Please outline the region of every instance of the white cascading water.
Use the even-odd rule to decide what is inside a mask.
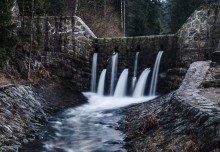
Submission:
[[[106,73],[106,69],[104,69],[101,73],[98,84],[97,94],[100,96],[103,96],[104,94],[105,79]]]
[[[112,111],[112,110],[127,106],[131,104],[147,102],[156,97],[154,96],[149,96],[145,97],[143,96],[150,69],[145,69],[142,73],[138,81],[134,92],[133,97],[126,97],[128,74],[128,69],[125,69],[120,76],[113,96],[104,96],[104,90],[106,70],[105,68],[100,75],[97,93],[95,92],[96,88],[96,76],[97,56],[96,52],[93,57],[92,77],[91,88],[92,92],[84,92],[84,96],[88,98],[88,103],[82,105],[74,108],[69,108],[59,115],[50,119],[50,123],[46,130],[46,133],[40,142],[35,145],[36,151],[58,151],[73,152],[77,152],[104,151],[127,151],[124,148],[124,134],[120,130],[116,130],[118,124],[117,122],[122,119],[122,115],[120,113]],[[160,59],[163,52],[160,52],[156,60],[152,82],[153,90],[155,95],[157,75],[159,69]],[[112,78],[114,78],[110,81],[114,84],[117,75],[118,54],[116,53],[112,58]],[[27,151],[33,151],[33,147],[28,148]],[[113,84],[112,90],[115,88]]]
[[[118,60],[118,53],[114,53],[114,55],[112,57],[112,61],[111,66],[112,68],[111,75],[110,90],[110,95],[113,95],[115,86],[115,79],[117,75]]]
[[[144,94],[146,83],[147,82],[150,71],[150,68],[148,68],[144,70],[140,76],[135,88],[134,92],[133,93],[133,97],[137,98],[139,97],[143,97],[144,95]]]
[[[137,70],[138,60],[139,52],[136,52],[135,59],[134,67],[134,71],[132,81],[132,89],[134,89],[136,83],[137,77]]]
[[[124,69],[122,73],[121,74],[119,79],[114,93],[114,97],[124,97],[126,95],[127,85],[128,73],[128,69]]]
[[[92,71],[91,86],[91,92],[96,92],[96,82],[97,68],[97,58],[98,54],[96,53],[94,53],[93,56]]]
[[[152,78],[150,88],[149,95],[151,96],[155,96],[156,94],[156,89],[158,74],[159,68],[161,59],[163,52],[164,51],[159,51],[159,53],[158,53],[154,67]]]

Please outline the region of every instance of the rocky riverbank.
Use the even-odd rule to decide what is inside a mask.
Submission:
[[[22,143],[28,142],[28,138],[35,138],[30,133],[34,134],[34,132],[38,132],[39,129],[46,120],[46,116],[43,110],[42,104],[43,100],[40,96],[33,92],[32,87],[23,85],[9,85],[0,88],[0,129],[0,151],[16,151]]]
[[[166,95],[145,103],[129,107],[124,110],[124,119],[122,119],[120,123],[121,125],[120,129],[124,130],[126,134],[126,148],[130,151],[140,151],[155,152],[161,151],[194,152],[206,152],[213,151],[219,148],[220,144],[220,108],[213,102],[209,99],[201,95],[202,85],[201,85],[206,75],[210,69],[210,61],[204,62],[196,62],[191,65],[180,88],[177,90]]]
[[[22,85],[23,84],[1,86],[0,89],[0,152],[9,151],[17,151],[21,145],[21,144],[25,144],[35,139],[41,138],[42,130],[41,132],[42,127],[46,124],[48,115],[53,114],[58,111],[65,107],[69,107],[78,105],[86,101],[80,94],[72,92],[71,90],[55,81],[51,80],[47,80],[35,85],[30,84]]]

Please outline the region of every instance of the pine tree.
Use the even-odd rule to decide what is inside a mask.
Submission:
[[[3,0],[3,2],[1,2],[0,9],[0,64],[2,67],[2,63],[6,60],[9,59],[9,58],[12,54],[16,46],[19,41],[19,39],[13,34],[13,30],[15,26],[12,21],[12,9],[14,5],[14,0]]]
[[[65,13],[67,10],[67,6],[65,4],[64,0],[55,0],[57,1],[53,0],[47,0],[45,4],[46,14],[50,16],[50,15],[53,16],[60,16],[65,15]],[[78,3],[78,0],[77,1]]]
[[[203,0],[171,0],[169,1],[170,9],[170,17],[171,19],[170,24],[171,32],[174,33],[184,24],[187,19],[193,12],[196,9],[202,4],[206,2]]]
[[[156,34],[160,34],[162,30],[161,23],[159,17],[159,10],[161,3],[159,0],[143,0],[133,1],[129,0],[128,2],[127,11],[127,32],[129,36],[140,36]]]

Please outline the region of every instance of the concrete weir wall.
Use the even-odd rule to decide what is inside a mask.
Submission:
[[[151,67],[153,71],[153,67],[157,54],[160,49],[160,47],[164,47],[165,51],[161,62],[161,66],[162,72],[164,69],[168,69],[175,66],[177,47],[177,40],[175,35],[159,35],[157,36],[149,36],[137,37],[115,38],[99,38],[95,40],[94,45],[98,47],[99,48],[99,52],[100,58],[99,56],[98,64],[101,65],[105,64],[114,51],[116,46],[117,48],[118,46],[119,54],[119,64],[118,77],[120,76],[119,75],[125,67],[129,67],[129,83],[132,78],[133,74],[135,55],[138,50],[138,46],[140,46],[140,52],[138,62],[138,75],[140,75],[143,70],[150,67]],[[102,67],[98,68],[102,70]],[[110,74],[106,75],[110,77]],[[110,63],[106,63],[109,65],[110,65]],[[131,86],[131,84],[128,85]]]

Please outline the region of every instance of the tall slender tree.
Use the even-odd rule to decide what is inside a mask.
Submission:
[[[14,0],[4,0],[1,2],[0,9],[0,64],[2,67],[2,63],[10,58],[10,56],[14,53],[12,53],[14,50],[16,46],[19,41],[19,40],[13,32],[13,30],[15,26],[13,23],[12,18],[12,9],[14,6]]]
[[[161,4],[160,0],[140,0],[136,1],[128,0],[127,12],[127,31],[128,35],[133,36],[140,36],[145,35],[160,34],[161,32],[161,24],[159,18],[159,9]]]
[[[34,9],[34,0],[32,0],[31,6],[31,10],[30,25],[30,47],[29,56],[28,71],[28,77],[30,80],[31,76],[31,62],[32,58],[33,46],[33,23],[35,10]]]
[[[170,23],[171,33],[175,33],[184,23],[194,10],[198,8],[198,7],[204,3],[205,3],[205,0],[169,0],[168,2],[171,4],[168,4],[170,8],[170,19],[171,19]]]

